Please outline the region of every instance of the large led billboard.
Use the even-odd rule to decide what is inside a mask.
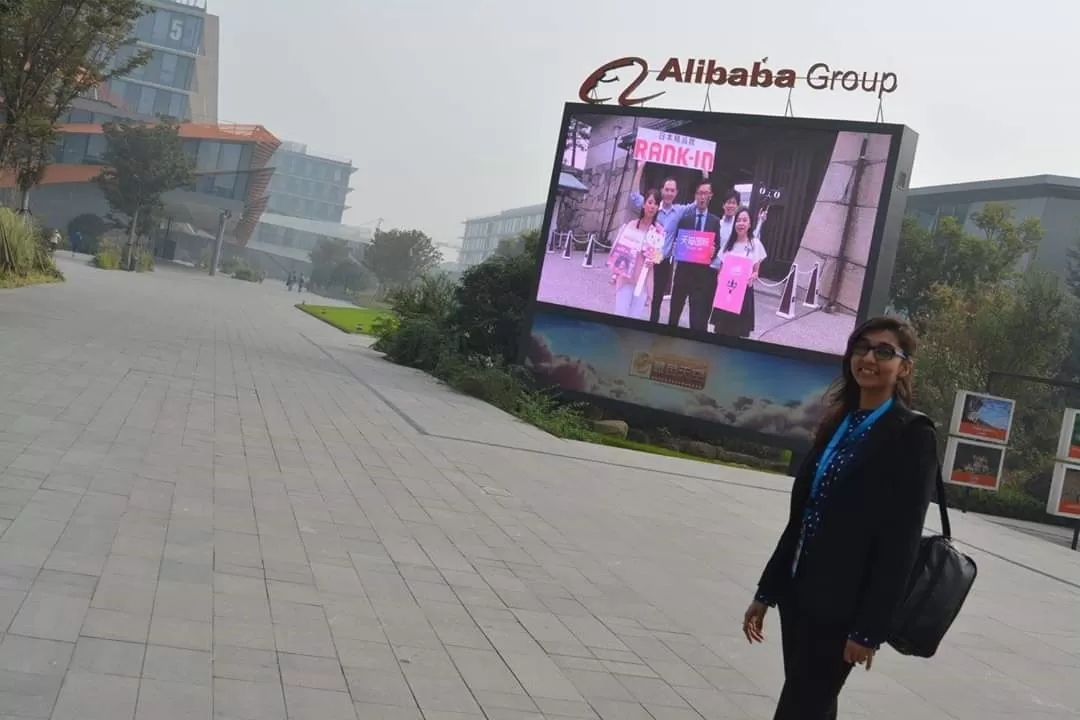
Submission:
[[[846,338],[860,319],[883,309],[884,291],[874,296],[889,202],[898,185],[905,191],[907,171],[898,161],[905,130],[902,126],[570,104],[564,114],[555,179],[549,198],[548,233],[536,299],[543,304],[632,320],[644,328],[677,328],[694,339],[734,338],[829,354],[842,354]]]
[[[536,294],[521,355],[538,380],[601,404],[648,409],[662,423],[682,417],[704,425],[724,425],[744,435],[797,447],[809,442],[827,386],[839,373],[838,359],[855,324],[885,309],[916,140],[915,132],[899,125],[738,115],[568,103],[564,112],[549,193]]]

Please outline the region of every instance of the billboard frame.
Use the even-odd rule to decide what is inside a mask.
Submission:
[[[563,171],[563,154],[570,118],[583,115],[677,119],[749,128],[755,127],[865,133],[887,135],[891,138],[883,185],[879,199],[855,325],[884,310],[887,305],[918,136],[916,132],[905,125],[820,118],[801,118],[660,108],[632,107],[566,102],[563,109],[547,192],[540,242],[536,250],[536,271],[533,296],[526,307],[518,351],[519,362],[525,363],[536,317],[540,312],[709,345],[714,345],[822,365],[836,362],[838,377],[840,355],[750,339],[694,331],[683,327],[648,323],[640,320],[540,301],[537,297],[547,251],[547,243],[557,202],[560,175]],[[726,436],[802,451],[810,445],[783,436],[747,430],[735,426],[550,385],[568,399],[582,401],[626,415],[647,415],[672,425],[709,433],[721,428]]]

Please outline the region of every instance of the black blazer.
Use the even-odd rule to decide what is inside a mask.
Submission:
[[[938,466],[936,430],[929,419],[897,403],[875,423],[855,455],[834,482],[824,508],[820,526],[807,555],[801,558],[796,579],[790,572],[817,463],[825,447],[820,444],[814,448],[793,481],[788,522],[759,582],[759,591],[782,605],[792,603],[812,618],[856,632],[878,645],[886,640],[891,619],[902,596],[915,559],[929,502],[935,492]]]
[[[706,210],[705,231],[714,233],[715,239],[715,244],[713,256],[713,260],[719,252],[726,238],[720,238],[721,222],[720,217]],[[692,204],[684,213],[677,226],[677,230],[693,230],[697,229],[697,216],[698,210],[696,205]]]

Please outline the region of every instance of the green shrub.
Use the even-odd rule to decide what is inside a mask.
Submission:
[[[407,317],[399,320],[395,330],[378,335],[373,347],[387,356],[393,362],[433,373],[441,363],[445,365],[449,358],[456,354],[458,348],[444,326],[429,318],[423,317]]]
[[[153,253],[146,251],[138,253],[137,260],[137,272],[153,272],[155,268],[155,259]]]
[[[424,277],[410,285],[392,290],[388,294],[388,300],[394,314],[400,319],[415,318],[427,318],[441,325],[445,329],[453,309],[456,284],[443,274]]]
[[[379,316],[371,323],[370,334],[376,338],[375,346],[377,350],[384,351],[377,347],[379,342],[385,340],[390,343],[393,335],[398,331],[400,324],[396,317],[391,314],[385,314]]]
[[[238,270],[245,269],[249,269],[243,259],[237,256],[229,256],[220,261],[220,271],[226,274],[234,275]]]
[[[39,261],[39,237],[35,228],[25,218],[6,208],[0,208],[0,272],[18,276],[25,276],[32,272]]]
[[[260,271],[249,267],[244,267],[236,270],[231,276],[235,279],[256,283],[261,283],[265,278],[264,274]]]
[[[122,253],[118,244],[113,240],[106,238],[101,238],[98,243],[97,250],[91,262],[95,266],[101,269],[112,270],[120,270]]]
[[[469,268],[464,274],[455,294],[455,302],[450,321],[459,331],[466,352],[510,363],[515,362],[522,335],[525,313],[531,299],[536,278],[535,246],[529,243],[523,253],[509,257],[497,255],[478,265]]]
[[[546,392],[531,390],[524,390],[519,394],[518,405],[515,414],[521,419],[555,436],[568,439],[596,442],[600,436],[592,430],[585,416],[587,405],[583,403],[569,403],[561,402],[554,396]]]

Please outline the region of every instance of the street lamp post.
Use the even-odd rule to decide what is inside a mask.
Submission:
[[[209,271],[209,276],[216,276],[221,255],[227,222],[231,215],[230,210],[223,210],[220,215],[214,249],[211,260]]]

